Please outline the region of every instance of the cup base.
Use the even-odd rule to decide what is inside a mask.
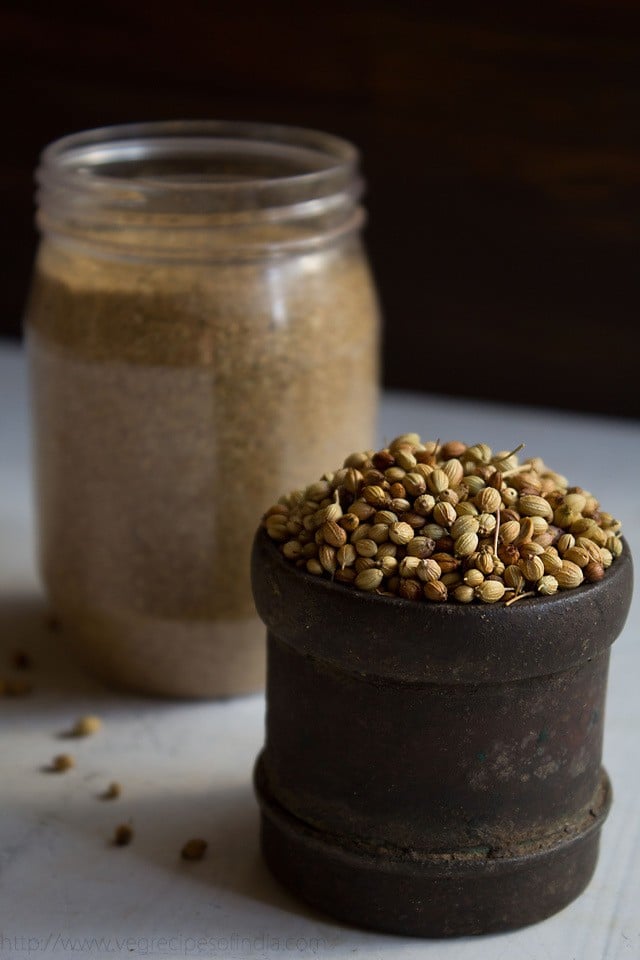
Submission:
[[[260,759],[256,769],[256,789],[261,807],[261,845],[266,862],[277,879],[310,904],[348,924],[400,935],[435,938],[485,934],[514,929],[541,921],[568,905],[584,890],[593,875],[598,855],[600,830],[611,804],[611,785],[604,769],[584,823],[567,825],[537,841],[533,838],[505,856],[463,851],[432,855],[418,851],[373,850],[355,839],[325,834],[289,814],[269,793]]]

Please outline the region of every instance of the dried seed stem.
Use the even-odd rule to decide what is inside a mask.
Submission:
[[[516,595],[510,598],[503,606],[509,606],[518,601],[522,599],[535,596],[535,591],[528,591],[524,593],[516,593]]]
[[[525,443],[521,442],[518,446],[511,451],[504,457],[500,459],[505,460],[515,455],[525,448]]]
[[[514,469],[502,473],[503,478],[518,474],[522,472],[531,471],[531,465],[527,463],[520,465]]]

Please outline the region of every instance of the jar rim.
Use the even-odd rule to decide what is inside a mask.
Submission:
[[[173,211],[191,211],[197,197],[199,211],[230,209],[264,209],[349,192],[355,200],[360,192],[357,174],[360,156],[356,147],[345,139],[315,129],[258,122],[219,120],[174,120],[105,126],[70,134],[50,143],[42,152],[36,178],[41,190],[41,201],[63,189],[111,207],[137,208],[163,198],[162,208],[168,203]],[[228,172],[235,161],[241,172]]]

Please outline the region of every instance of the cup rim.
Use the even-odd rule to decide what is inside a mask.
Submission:
[[[356,177],[361,153],[352,143],[336,135],[310,128],[249,121],[211,120],[172,120],[104,126],[71,133],[51,142],[41,152],[36,178],[41,185],[64,186],[85,191],[109,191],[135,188],[136,192],[176,192],[224,195],[242,189],[267,193],[303,186],[309,193],[335,192],[335,179],[349,181]],[[233,149],[245,149],[248,155],[288,158],[318,168],[281,176],[252,176],[241,181],[202,174],[190,182],[181,177],[143,175],[121,176],[100,173],[100,168],[119,161],[131,165],[131,173],[135,173],[135,165],[151,158],[193,155],[209,159],[224,155]]]
[[[474,604],[419,602],[367,593],[311,574],[289,563],[261,527],[254,540],[252,559],[252,582],[255,605],[270,634],[305,655],[321,659],[341,670],[398,683],[463,684],[499,683],[557,674],[606,653],[623,628],[629,609],[633,588],[633,563],[628,543],[623,537],[624,549],[601,581],[551,595],[525,599],[507,608],[502,604]]]

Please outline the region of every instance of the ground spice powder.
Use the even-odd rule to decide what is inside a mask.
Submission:
[[[251,538],[259,516],[282,489],[294,487],[373,433],[377,394],[377,306],[369,272],[356,237],[348,236],[336,244],[274,261],[152,263],[108,256],[53,241],[41,244],[27,322],[35,434],[41,568],[54,608],[69,639],[108,680],[154,693],[182,695],[223,695],[259,688],[263,681],[263,629],[253,610],[248,573]]]

